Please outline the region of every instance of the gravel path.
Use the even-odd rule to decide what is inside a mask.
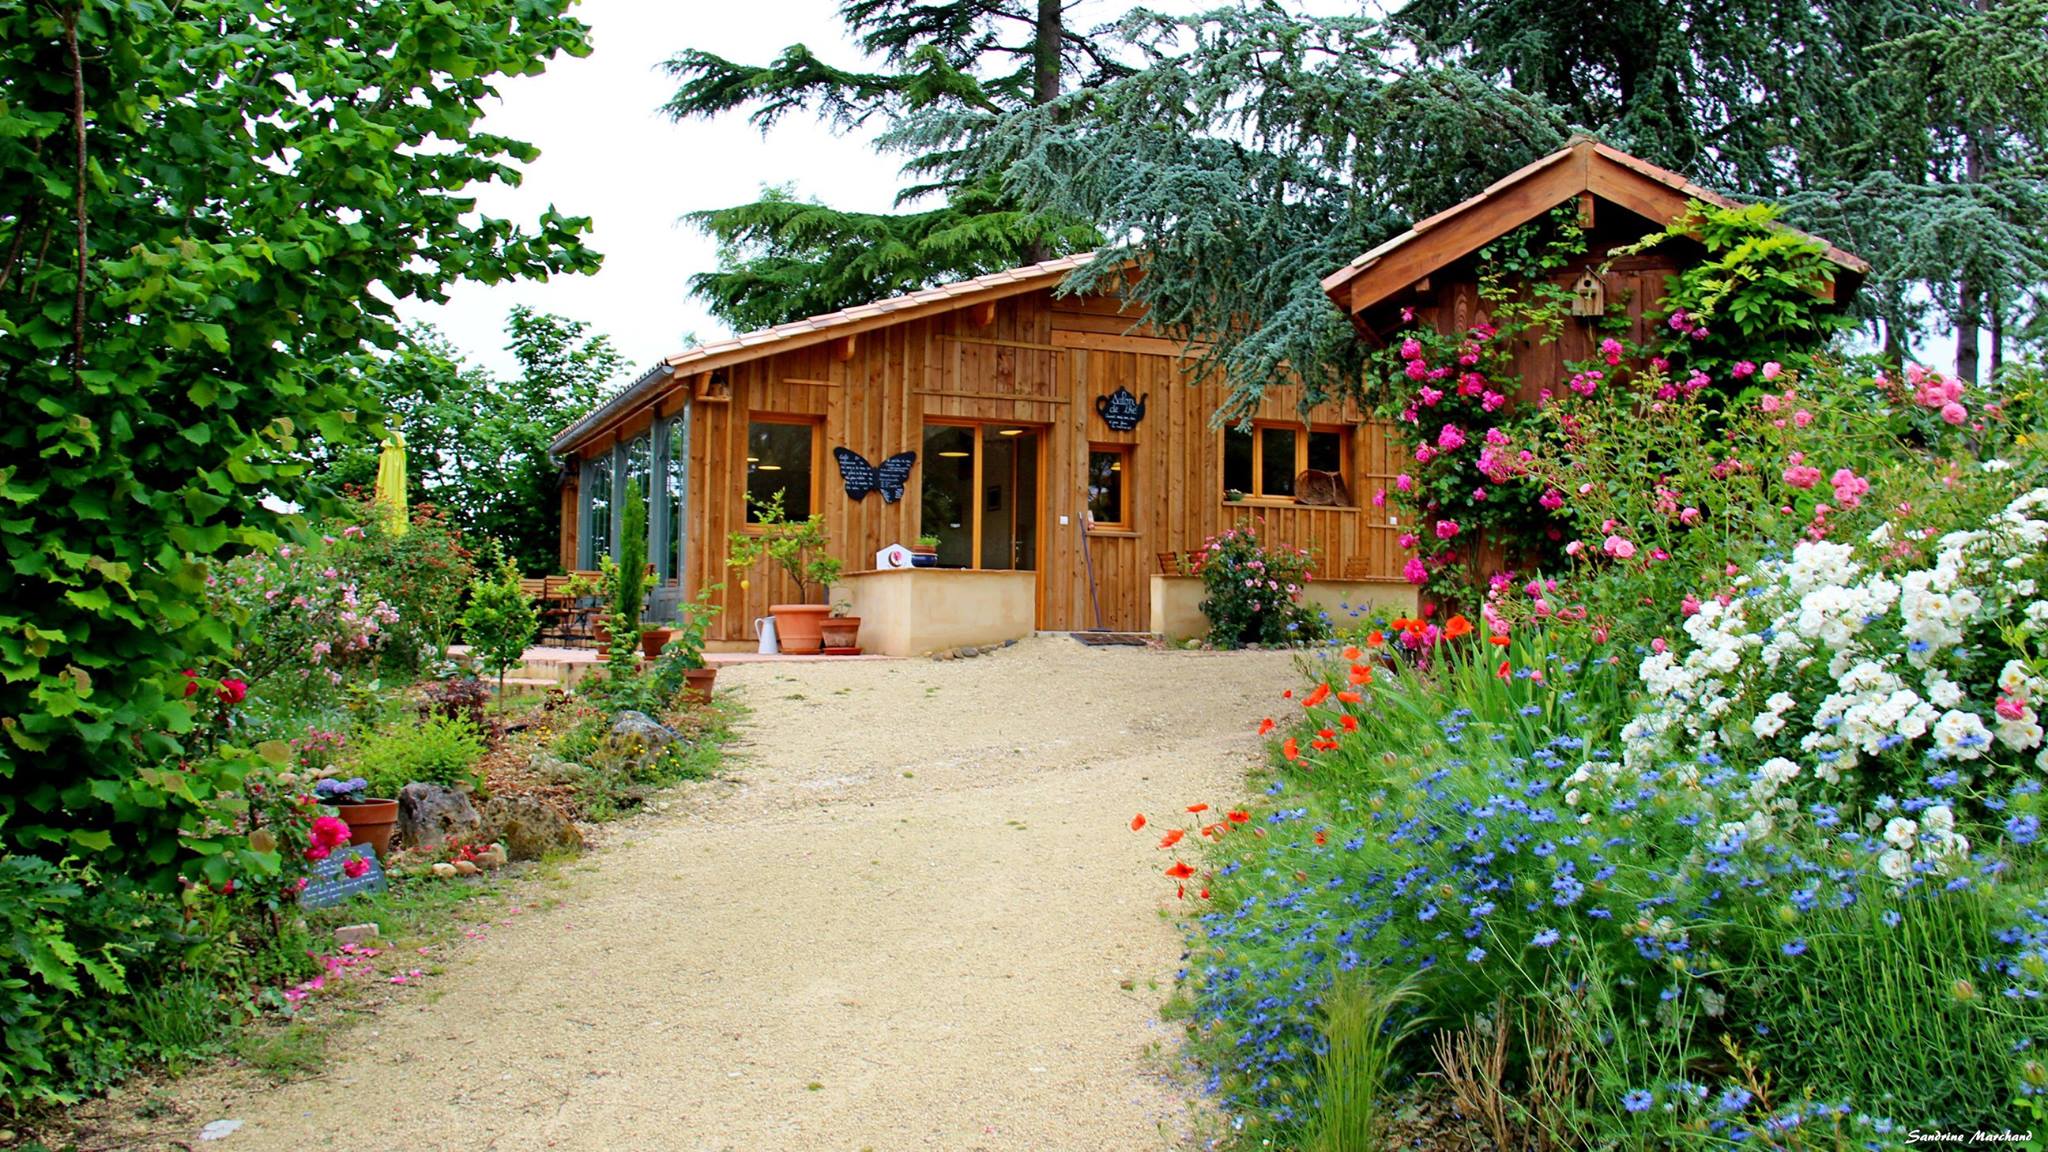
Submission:
[[[848,1149],[1155,1150],[1182,1146],[1194,1114],[1172,1072],[1173,1030],[1157,1018],[1178,962],[1178,932],[1157,911],[1172,902],[1155,836],[1128,831],[1131,812],[1170,813],[1191,800],[1230,801],[1256,748],[1252,727],[1287,678],[1287,656],[1085,648],[1063,638],[1030,640],[978,660],[731,666],[719,678],[751,707],[727,782],[690,786],[660,812],[624,826],[552,910],[530,913],[469,947],[420,1001],[341,1038],[327,1074],[225,1104],[246,1125],[217,1148],[713,1150]]]

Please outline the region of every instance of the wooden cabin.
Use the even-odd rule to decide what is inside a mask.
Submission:
[[[1303,420],[1291,388],[1269,394],[1248,433],[1211,424],[1226,389],[1193,381],[1179,343],[1151,334],[1109,295],[1061,296],[1055,291],[1088,255],[1010,270],[705,344],[669,358],[559,436],[552,449],[564,461],[562,566],[587,570],[617,543],[624,485],[638,483],[650,498],[650,554],[660,579],[649,608],[658,618],[699,589],[723,583],[716,639],[747,642],[771,604],[794,601],[797,589],[775,571],[727,572],[727,536],[757,519],[751,502],[780,492],[791,517],[822,513],[867,637],[909,615],[1006,615],[1005,629],[1188,633],[1195,595],[1173,563],[1220,529],[1257,517],[1271,539],[1315,551],[1319,599],[1334,611],[1366,602],[1413,610],[1396,519],[1370,499],[1407,465],[1399,434],[1346,404],[1324,403]],[[1449,330],[1474,323],[1478,310],[1473,252],[1554,207],[1576,201],[1597,253],[1664,227],[1691,199],[1720,200],[1674,175],[1587,140],[1580,140],[1362,256],[1324,283],[1369,341],[1391,331],[1403,307]],[[1606,297],[1639,318],[1684,254],[1674,248],[1617,263],[1607,274]],[[876,568],[880,551],[936,535],[939,567],[893,574]],[[1526,386],[1556,383],[1559,359],[1591,355],[1567,342],[1531,353]],[[891,632],[882,650],[942,647],[952,632]],[[916,453],[896,496],[884,463],[902,453]],[[1299,494],[1297,480],[1311,470],[1340,480]],[[1838,254],[1850,290],[1866,269],[1856,258]]]

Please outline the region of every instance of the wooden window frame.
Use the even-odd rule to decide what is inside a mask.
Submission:
[[[1090,532],[1134,532],[1134,509],[1136,502],[1134,490],[1136,444],[1092,442],[1087,446],[1088,461],[1086,478],[1092,478],[1092,457],[1097,453],[1121,456],[1123,478],[1120,487],[1121,505],[1119,518],[1114,521],[1093,520],[1090,524]]]
[[[1340,450],[1345,466],[1339,471],[1348,488],[1356,473],[1357,425],[1337,423],[1313,423],[1308,425],[1276,420],[1255,420],[1250,429],[1252,440],[1251,489],[1246,490],[1246,499],[1237,503],[1296,506],[1293,495],[1268,495],[1259,490],[1263,477],[1263,430],[1271,428],[1297,432],[1292,473],[1297,476],[1307,468],[1310,433],[1333,433],[1340,436]],[[1218,463],[1224,459],[1224,438],[1236,429],[1227,428],[1219,432]],[[1226,483],[1217,495],[1221,499],[1230,491]]]
[[[962,428],[974,432],[974,445],[972,463],[973,518],[970,536],[973,566],[959,571],[1028,571],[1023,569],[987,569],[982,564],[984,513],[982,506],[984,486],[985,441],[990,429],[1023,428],[1035,435],[1039,483],[1036,537],[1037,563],[1032,572],[1043,572],[1047,546],[1045,471],[1049,453],[1051,429],[1047,426],[1023,421],[997,421],[951,416],[925,416],[921,421],[917,444],[921,454],[924,448],[927,430],[934,427]],[[924,531],[922,520],[924,470],[921,466],[918,470],[920,533]]]
[[[773,413],[748,413],[747,430],[739,470],[742,532],[758,535],[764,531],[763,525],[750,520],[749,477],[745,452],[751,443],[751,429],[754,424],[775,424],[805,427],[811,431],[811,468],[809,502],[810,514],[823,512],[822,503],[824,462],[823,435],[824,421],[817,416]]]

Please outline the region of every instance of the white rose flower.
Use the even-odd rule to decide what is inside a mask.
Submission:
[[[1918,828],[1917,822],[1902,816],[1891,818],[1886,824],[1884,830],[1884,840],[1900,849],[1910,849],[1915,845]]]
[[[1936,706],[1945,709],[1954,708],[1963,701],[1963,690],[1939,671],[1929,673],[1926,683],[1927,699]]]
[[[1756,715],[1750,725],[1753,734],[1761,739],[1769,739],[1775,736],[1783,729],[1785,722],[1783,716],[1775,712],[1764,712]]]
[[[1927,832],[1944,836],[1954,830],[1954,816],[1951,808],[1944,804],[1934,804],[1923,810],[1920,817],[1920,827]]]
[[[1944,713],[1934,725],[1934,736],[1937,747],[1946,759],[1973,760],[1981,757],[1991,738],[1980,718],[1973,713],[1953,709]]]
[[[1904,881],[1912,875],[1911,857],[1904,851],[1892,849],[1886,851],[1879,856],[1878,865],[1883,875],[1895,881]]]

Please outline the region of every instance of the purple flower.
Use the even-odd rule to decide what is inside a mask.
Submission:
[[[1647,1090],[1636,1089],[1628,1092],[1623,1095],[1621,1102],[1626,1111],[1633,1114],[1647,1111],[1654,1102],[1652,1094]]]

